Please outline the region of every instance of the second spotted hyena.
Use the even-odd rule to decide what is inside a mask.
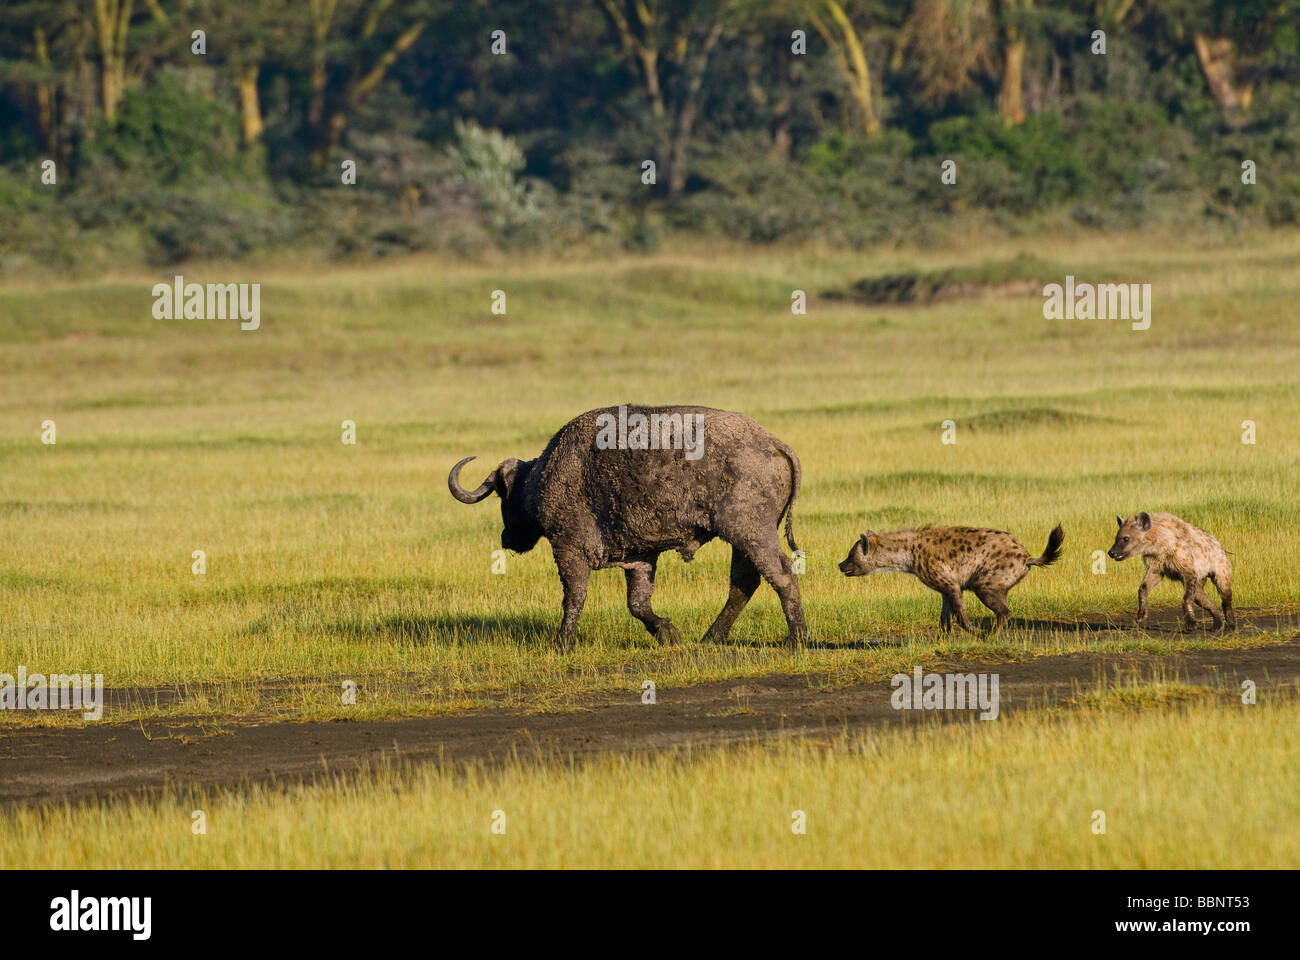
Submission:
[[[1198,605],[1210,613],[1216,628],[1235,628],[1235,616],[1232,605],[1231,568],[1226,552],[1215,537],[1171,514],[1143,512],[1126,519],[1116,516],[1118,527],[1115,541],[1108,553],[1113,560],[1122,561],[1131,556],[1142,556],[1146,565],[1146,573],[1139,587],[1137,624],[1145,623],[1148,613],[1148,591],[1164,578],[1181,582],[1184,587],[1183,609],[1186,629],[1195,628],[1196,620],[1193,604]],[[1222,603],[1222,616],[1212,606],[1204,589],[1206,579],[1214,581]]]
[[[1060,524],[1050,534],[1044,554],[1035,558],[1008,532],[967,527],[929,527],[876,534],[873,530],[863,534],[838,567],[845,576],[861,576],[876,572],[903,572],[915,574],[923,583],[943,595],[940,627],[950,631],[953,616],[964,630],[972,630],[963,601],[963,589],[973,592],[995,615],[994,633],[1001,628],[1010,613],[1006,594],[1025,577],[1031,567],[1049,565],[1059,560],[1064,535]]]

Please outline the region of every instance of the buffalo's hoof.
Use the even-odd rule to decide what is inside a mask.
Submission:
[[[681,639],[678,629],[667,619],[661,621],[656,630],[654,635],[656,640],[660,645],[667,646],[675,646],[681,644]]]

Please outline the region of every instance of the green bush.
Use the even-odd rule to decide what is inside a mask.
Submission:
[[[95,138],[84,145],[79,162],[108,161],[140,180],[163,185],[196,182],[213,175],[248,175],[239,148],[238,116],[221,100],[186,90],[174,72],[164,72],[155,83],[129,90],[122,100],[114,124],[102,124]]]

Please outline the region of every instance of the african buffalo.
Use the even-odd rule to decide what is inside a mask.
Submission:
[[[505,459],[477,488],[469,492],[460,485],[459,472],[473,457],[465,457],[451,468],[447,483],[455,499],[476,504],[495,492],[501,499],[503,525],[501,547],[522,553],[532,549],[541,537],[549,539],[565,594],[559,644],[567,648],[573,642],[592,570],[616,566],[625,570],[628,609],[661,644],[680,643],[679,631],[650,607],[657,562],[660,553],[676,549],[688,562],[702,545],[717,537],[732,545],[730,597],[703,639],[725,641],[736,618],[764,578],[780,596],[791,646],[808,636],[796,577],[790,560],[780,547],[779,528],[784,515],[786,542],[796,551],[791,518],[801,481],[800,461],[791,448],[742,414],[695,406],[648,407],[625,405],[586,412],[564,425],[535,460]]]

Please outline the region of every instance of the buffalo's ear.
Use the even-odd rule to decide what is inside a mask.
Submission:
[[[1116,517],[1117,525],[1118,527],[1122,527],[1124,522],[1123,518],[1117,515]]]
[[[1151,530],[1152,525],[1152,519],[1149,513],[1143,510],[1138,516],[1139,523],[1143,531]]]
[[[494,474],[493,478],[496,491],[502,499],[508,498],[518,476],[520,461],[516,458],[509,458],[500,464]]]

